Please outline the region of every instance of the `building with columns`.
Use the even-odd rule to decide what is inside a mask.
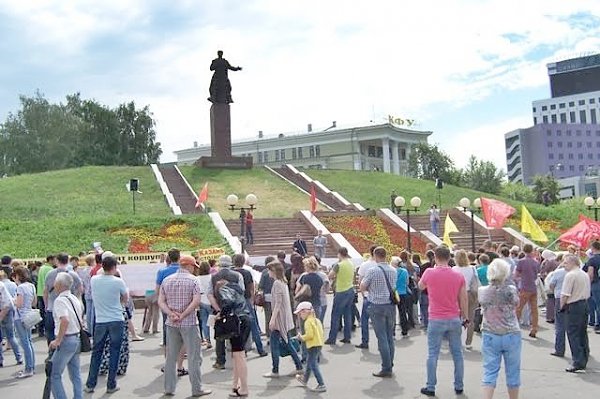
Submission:
[[[276,168],[288,162],[299,168],[361,170],[377,170],[398,175],[407,175],[408,159],[412,146],[421,143],[426,143],[428,137],[432,132],[406,129],[390,123],[344,128],[337,128],[335,121],[331,127],[320,131],[313,131],[309,124],[306,132],[265,136],[260,131],[258,137],[232,142],[232,156],[252,156],[254,165],[266,165]],[[193,147],[176,151],[177,164],[192,164],[202,156],[211,156],[211,144],[199,145],[195,142]]]

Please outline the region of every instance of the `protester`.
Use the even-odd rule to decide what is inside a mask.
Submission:
[[[308,354],[304,375],[297,375],[296,378],[303,386],[307,386],[311,373],[314,373],[318,385],[311,391],[316,392],[326,392],[326,387],[320,370],[319,363],[320,354],[324,343],[324,335],[323,326],[316,316],[311,302],[302,302],[298,304],[295,312],[303,321],[304,334],[298,334],[298,339],[302,341],[307,348]]]
[[[297,253],[303,257],[307,255],[308,251],[306,241],[302,239],[300,234],[296,234],[296,239],[293,244],[292,249],[293,251]]]
[[[516,314],[516,308],[519,303],[519,295],[515,287],[507,283],[507,279],[510,274],[510,265],[502,259],[496,259],[488,266],[487,275],[490,285],[479,288],[478,295],[483,314],[482,333],[482,349],[484,374],[483,379],[483,391],[485,399],[489,399],[493,397],[497,379],[502,360],[504,360],[507,387],[509,399],[517,399],[520,385],[521,335],[519,323]]]
[[[409,314],[408,308],[412,306],[412,293],[408,287],[408,283],[409,279],[408,272],[401,264],[401,257],[392,257],[391,264],[392,267],[396,268],[397,274],[395,289],[399,297],[399,303],[397,304],[400,321],[401,333],[403,337],[408,335],[409,324],[408,320]]]
[[[558,263],[556,259],[557,255],[552,250],[544,249],[541,255],[543,259],[541,266],[540,277],[542,281],[546,281],[547,277],[557,269]],[[546,303],[546,321],[551,324],[555,322],[555,307],[554,294],[553,290],[546,291],[547,300]]]
[[[322,230],[318,230],[318,234],[314,237],[313,241],[314,249],[314,255],[320,259],[323,259],[325,256],[325,251],[327,244],[327,239],[323,234]]]
[[[280,345],[285,345],[293,360],[296,368],[294,374],[295,375],[302,373],[302,364],[295,348],[291,345],[290,332],[294,327],[287,282],[284,275],[284,269],[281,263],[275,261],[267,265],[269,271],[270,277],[274,279],[272,290],[272,316],[268,327],[271,331],[270,337],[270,341],[272,361],[272,368],[271,372],[264,375],[265,378],[279,378],[279,371]]]
[[[0,328],[1,334],[11,346],[18,366],[24,363],[17,343],[14,337],[14,297],[10,293],[5,283],[0,280]],[[4,366],[3,349],[1,343],[0,344],[0,367]],[[5,270],[0,270],[0,274],[4,274]]]
[[[591,282],[591,298],[588,302],[590,306],[589,312],[590,314],[590,320],[594,323],[590,323],[594,328],[595,333],[600,334],[600,241],[594,241],[591,245],[591,256],[583,267],[583,271],[587,273]]]
[[[455,254],[455,260],[457,264],[452,269],[461,273],[465,280],[465,286],[467,290],[468,306],[467,316],[468,320],[474,320],[475,310],[479,306],[478,297],[478,289],[480,284],[476,268],[470,265],[466,251],[462,250],[458,250]],[[467,331],[465,343],[465,347],[469,350],[472,349],[472,342],[474,330],[474,323],[470,323],[467,327]]]
[[[166,266],[158,270],[156,278],[156,284],[155,291],[160,294],[160,289],[161,285],[165,278],[177,272],[179,268],[180,250],[175,248],[173,248],[168,251],[166,259]],[[166,327],[167,315],[163,312],[163,343],[162,341],[163,346],[166,346]]]
[[[247,210],[246,212],[245,219],[245,239],[247,244],[254,244],[253,227],[254,218],[251,210]]]
[[[564,266],[564,260],[555,271],[548,276],[548,285],[551,290],[553,290],[555,306],[554,307],[555,313],[554,317],[555,321],[555,335],[554,350],[551,354],[552,356],[563,357],[565,352],[565,336],[566,332],[565,321],[565,316],[564,312],[560,312],[560,302],[562,287],[567,271]]]
[[[265,326],[268,326],[270,322],[272,313],[272,297],[271,293],[272,287],[274,280],[270,276],[269,272],[266,267],[262,272],[258,287],[258,291],[261,292],[264,299],[263,309],[265,318]],[[264,261],[265,267],[272,261],[277,260],[273,256],[267,256]],[[267,328],[265,328],[267,337],[270,337],[270,330]],[[284,256],[285,259],[285,253]]]
[[[569,254],[564,257],[564,266],[567,271],[563,282],[560,305],[561,311],[565,313],[565,321],[567,336],[572,356],[572,365],[565,370],[568,372],[574,373],[583,370],[587,367],[589,356],[589,344],[587,332],[588,308],[587,301],[591,294],[591,285],[589,277],[584,271],[580,269],[579,260],[577,256]]]
[[[201,291],[201,301],[198,313],[198,317],[200,325],[200,329],[202,340],[202,346],[206,349],[212,348],[210,336],[210,329],[208,323],[208,319],[213,310],[208,297],[208,289],[211,279],[209,262],[203,261],[199,263],[198,274],[198,279]]]
[[[159,296],[159,305],[163,313],[167,315],[167,335],[166,360],[164,374],[164,394],[170,396],[174,395],[177,383],[177,360],[183,345],[187,349],[189,373],[189,377],[192,388],[192,396],[197,397],[211,394],[211,390],[203,389],[201,375],[202,356],[201,351],[201,341],[196,311],[200,303],[200,285],[194,273],[199,266],[194,258],[190,256],[178,257],[179,265],[178,270],[164,279],[161,285]]]
[[[371,319],[373,323],[373,328],[378,341],[378,348],[381,359],[381,370],[372,374],[375,377],[387,378],[392,377],[395,351],[394,336],[396,308],[394,304],[394,288],[396,285],[397,271],[386,262],[387,252],[383,247],[377,247],[373,252],[374,261],[376,262],[376,267],[371,268],[366,275],[361,283],[360,288],[361,292],[369,291],[369,301],[371,302],[369,310]]]
[[[419,305],[421,325],[422,329],[426,330],[428,325],[428,310],[429,300],[427,288],[420,291]],[[426,250],[426,254],[427,261],[421,264],[420,271],[421,277],[426,270],[435,266],[434,253],[432,249]]]
[[[429,323],[427,331],[428,350],[427,369],[427,382],[425,387],[421,389],[421,393],[427,396],[435,396],[435,387],[437,383],[437,363],[443,338],[447,338],[454,364],[454,389],[456,394],[463,394],[463,387],[464,363],[461,346],[461,324],[466,327],[470,321],[467,316],[468,302],[464,279],[461,274],[454,271],[447,265],[450,258],[450,250],[444,246],[440,246],[435,249],[435,267],[429,269],[424,273],[419,282],[419,288],[428,289],[429,299]]]
[[[44,292],[46,276],[53,268],[54,259],[54,255],[48,255],[46,258],[46,263],[41,266],[38,271],[37,276],[36,286],[37,300],[37,307],[40,313],[42,320],[38,323],[37,328],[38,335],[40,338],[45,337],[45,324],[46,312],[44,298]]]
[[[29,276],[29,272],[23,265],[14,269],[13,273],[17,286],[15,305],[16,310],[14,327],[18,337],[20,344],[22,348],[25,361],[25,368],[17,373],[16,378],[27,378],[33,376],[35,368],[35,352],[32,341],[31,330],[24,325],[23,320],[30,312],[35,312],[32,308],[33,303],[36,296],[35,286],[33,285]]]
[[[361,292],[362,298],[362,308],[360,317],[361,333],[361,343],[355,346],[360,349],[368,349],[370,331],[369,333],[369,313],[368,311],[369,307],[368,292]],[[373,258],[373,252],[377,246],[372,244],[369,249],[369,253],[368,258],[358,267],[358,284],[360,284],[370,269],[377,266],[377,264]]]
[[[53,353],[51,358],[52,366],[50,378],[52,395],[56,399],[68,399],[62,381],[62,373],[67,366],[69,377],[73,386],[73,399],[81,399],[83,395],[80,368],[80,343],[81,325],[83,318],[83,306],[77,297],[72,294],[74,279],[71,273],[57,273],[53,280],[53,292],[55,296],[52,302],[52,316],[55,321],[51,324],[56,327],[53,332],[54,339],[49,344],[49,348]],[[65,258],[59,254],[58,259],[61,263]],[[66,266],[66,262],[61,264]]]
[[[323,283],[321,276],[318,273],[320,266],[315,257],[312,256],[303,260],[303,265],[305,269],[304,273],[300,275],[296,283],[295,291],[295,295],[298,295],[306,284],[310,289],[310,297],[299,299],[300,302],[305,301],[310,302],[316,315],[320,315],[321,311],[321,290]]]
[[[93,345],[88,376],[84,389],[86,393],[94,392],[96,386],[105,347],[108,340],[110,341],[108,375],[106,392],[110,394],[116,392],[120,389],[117,385],[116,379],[123,336],[123,332],[126,327],[123,312],[123,305],[128,301],[128,292],[124,281],[116,276],[117,270],[117,259],[110,252],[105,252],[102,256],[102,263],[103,273],[99,273],[90,280],[95,317],[95,327],[93,337]]]
[[[343,343],[350,343],[355,291],[354,288],[354,266],[349,258],[347,248],[341,247],[338,251],[338,256],[339,262],[335,264],[329,274],[330,280],[335,280],[335,291],[332,308],[330,333],[328,338],[324,343],[328,345],[335,345],[342,318],[344,319]]]
[[[531,327],[529,337],[536,338],[538,328],[538,296],[536,283],[540,269],[540,263],[534,257],[532,244],[525,244],[522,249],[526,256],[517,262],[516,273],[516,278],[520,283],[520,291],[519,295],[520,299],[519,305],[517,310],[517,314],[520,320],[524,306],[528,303],[531,314]]]
[[[102,254],[97,253],[93,255],[93,265],[86,275],[84,283],[86,302],[86,315],[87,325],[89,333],[93,336],[94,332],[95,322],[95,316],[93,303],[93,299],[91,289],[91,278],[95,276],[102,267]],[[91,258],[88,262],[92,263]],[[86,263],[88,260],[86,257]]]
[[[432,204],[428,212],[429,212],[429,219],[431,227],[431,231],[435,236],[439,236],[440,211],[439,210],[436,205],[437,204]]]

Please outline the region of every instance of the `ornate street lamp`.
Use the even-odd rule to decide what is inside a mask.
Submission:
[[[471,202],[468,198],[464,197],[459,201],[459,206],[462,207],[465,213],[469,210],[471,217],[471,240],[472,252],[475,252],[475,229],[474,216],[475,212],[479,212],[481,209],[481,202],[480,198],[476,198],[473,202],[473,207],[471,207]]]
[[[403,210],[406,212],[407,226],[408,233],[407,238],[407,248],[408,252],[411,252],[411,237],[410,216],[411,212],[414,213],[418,212],[420,206],[422,202],[420,197],[414,196],[410,201],[410,207],[405,207],[406,201],[403,196],[398,196],[394,199],[394,203],[397,213],[400,214]]]
[[[598,211],[600,207],[600,198],[594,200],[594,198],[590,196],[589,196],[584,199],[584,203],[591,212],[592,208],[594,211],[594,215],[595,221],[598,221]]]
[[[240,222],[240,232],[241,252],[244,253],[246,240],[245,236],[246,224],[246,211],[250,211],[255,210],[258,199],[255,195],[251,193],[246,196],[245,201],[248,206],[236,206],[239,200],[238,196],[234,194],[228,195],[226,200],[230,210],[235,211],[239,210],[240,212],[239,216]]]

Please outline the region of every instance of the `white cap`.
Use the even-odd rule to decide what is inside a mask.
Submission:
[[[546,249],[542,252],[541,256],[546,260],[555,260],[557,257],[556,253],[548,249]]]
[[[116,258],[116,256],[110,251],[107,251],[103,252],[101,256],[102,260],[103,260],[108,257],[112,257]]]
[[[520,247],[516,245],[515,245],[511,247],[510,251],[513,252],[518,252],[520,251]]]
[[[294,314],[297,314],[304,310],[313,310],[313,307],[311,303],[307,301],[303,301],[305,302],[300,302],[297,306],[295,311]]]

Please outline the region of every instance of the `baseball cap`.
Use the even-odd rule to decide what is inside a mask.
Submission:
[[[229,267],[233,266],[232,260],[231,256],[227,255],[222,255],[219,259],[219,266],[222,267]]]
[[[518,252],[520,251],[520,247],[516,245],[513,245],[510,250],[512,252]]]
[[[557,257],[556,253],[553,252],[553,251],[546,249],[542,252],[542,257],[546,260],[555,260]]]
[[[102,260],[106,259],[108,257],[112,257],[116,258],[116,257],[113,252],[109,251],[104,251],[101,256]]]
[[[199,267],[198,263],[197,263],[195,258],[189,255],[184,255],[180,257],[179,261],[179,265],[182,266],[192,266]]]
[[[297,306],[295,311],[294,314],[299,314],[301,311],[306,310],[313,310],[313,307],[311,303],[307,301],[303,301],[305,302],[300,302]]]

